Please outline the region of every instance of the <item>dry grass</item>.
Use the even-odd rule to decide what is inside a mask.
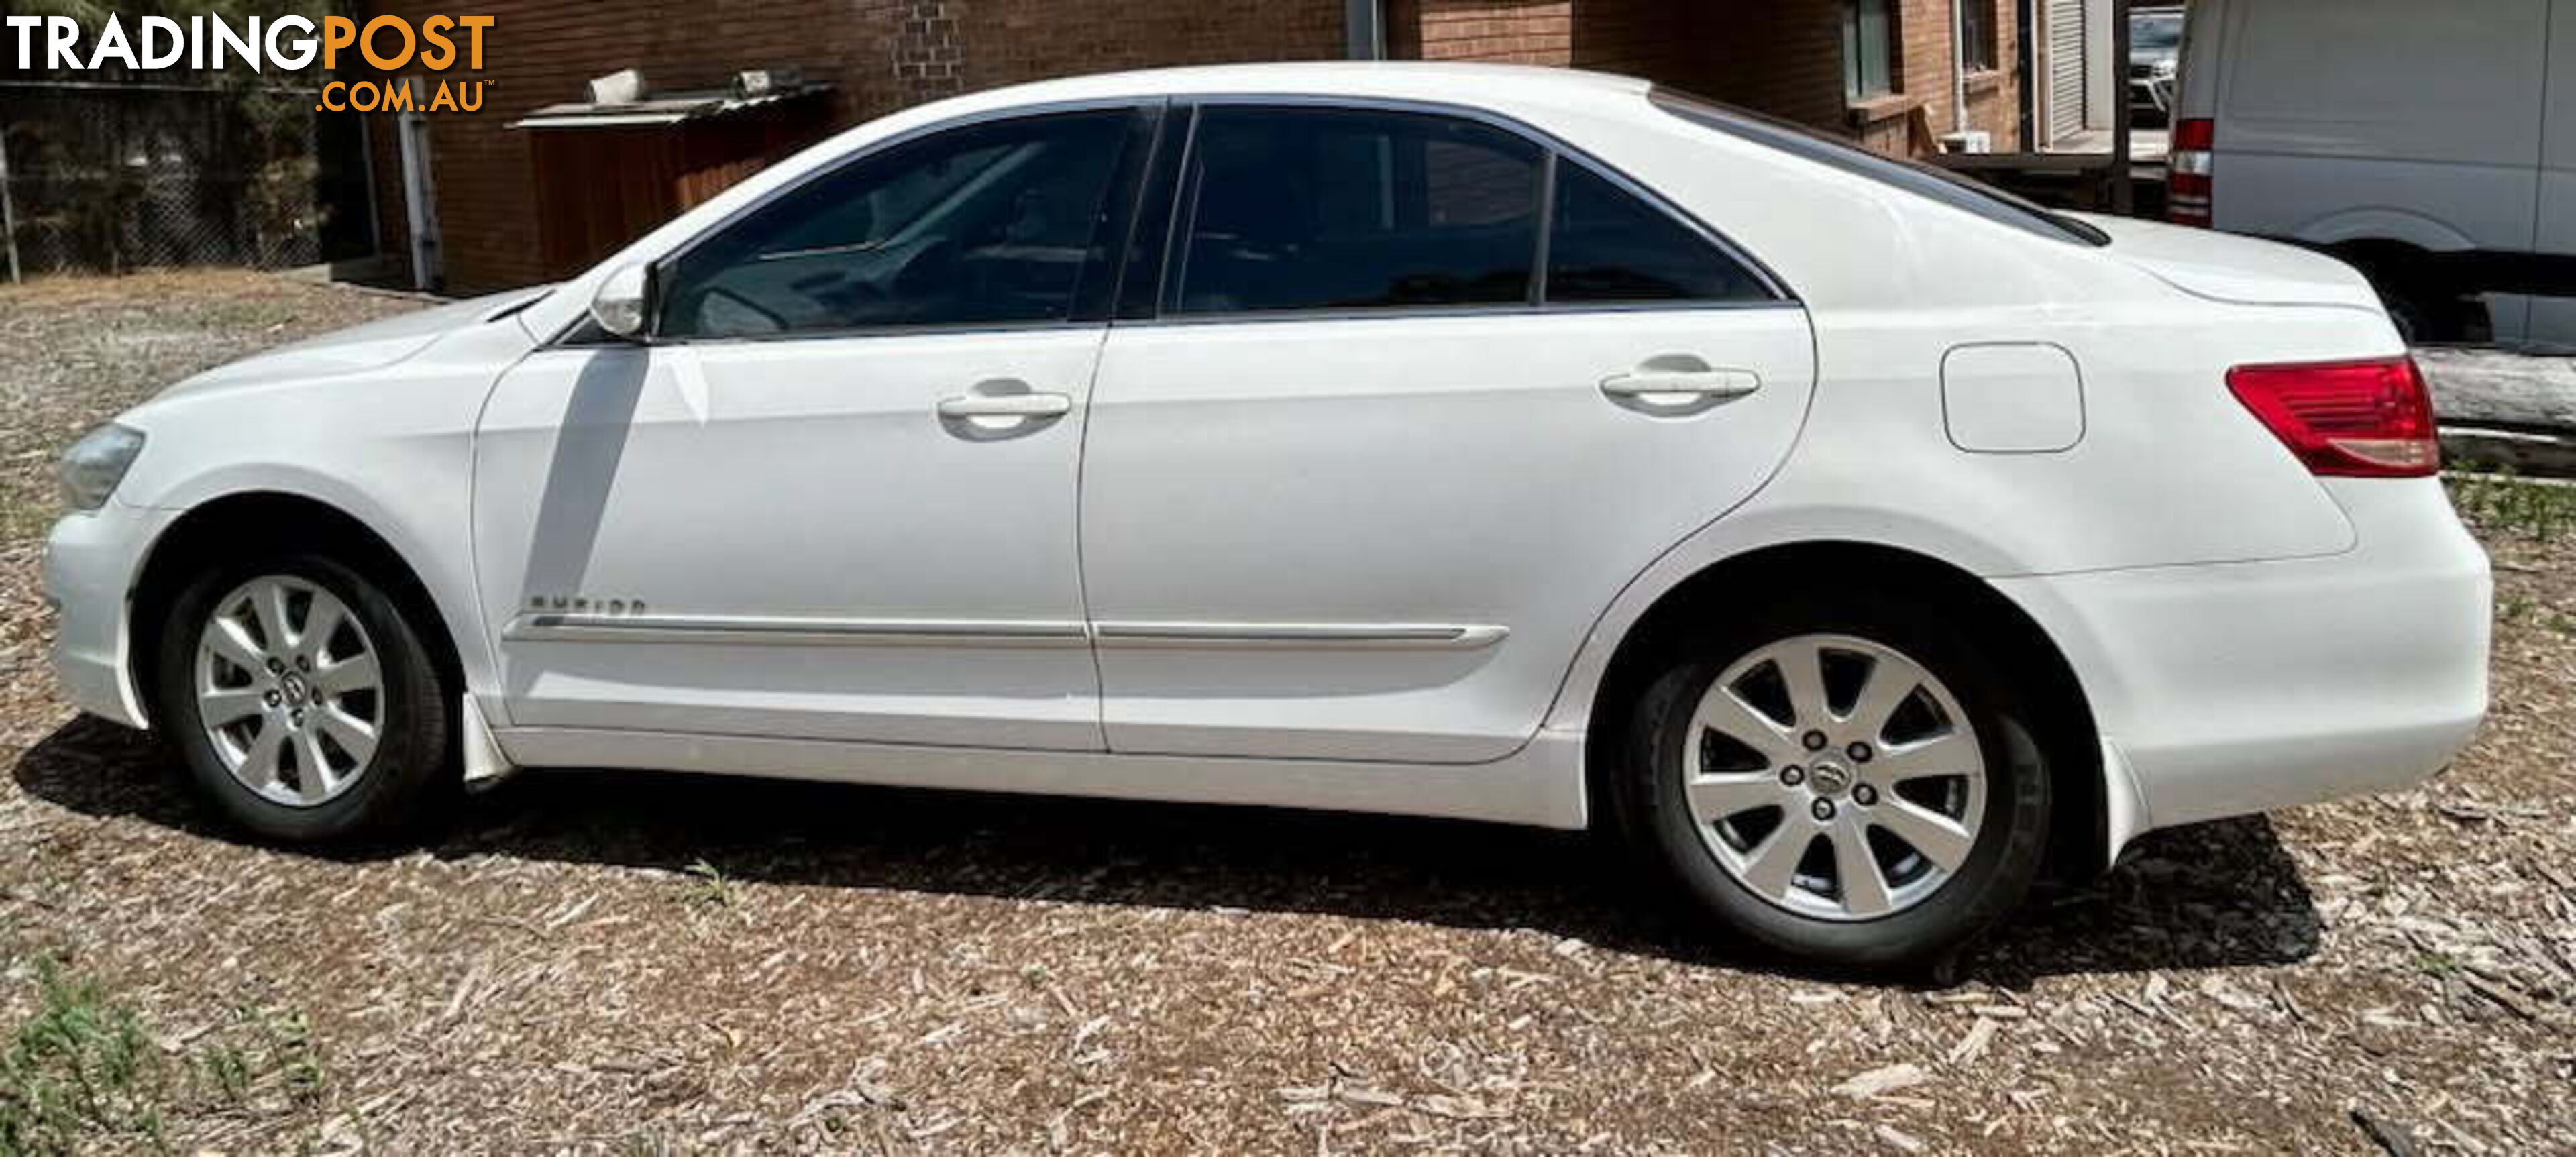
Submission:
[[[1755,969],[1665,911],[1573,837],[1472,825],[601,774],[533,776],[475,804],[451,836],[415,853],[331,860],[240,845],[171,784],[169,756],[117,729],[73,719],[44,676],[33,539],[18,529],[0,558],[0,1043],[49,1015],[39,962],[59,960],[107,1025],[128,1014],[158,1064],[185,1071],[212,1047],[241,1050],[243,1097],[184,1081],[151,1099],[155,1131],[83,1132],[98,1147],[340,1152],[1101,1151],[1896,1152],[2371,1151],[2370,1128],[2428,1152],[2535,1153],[2576,1147],[2576,774],[2576,540],[2502,525],[2483,529],[2501,567],[2495,721],[2452,773],[2417,792],[2163,834],[2098,886],[2044,899],[1934,990],[1850,984]],[[234,274],[0,291],[0,395],[11,402],[10,452],[40,452],[183,369],[397,304]]]

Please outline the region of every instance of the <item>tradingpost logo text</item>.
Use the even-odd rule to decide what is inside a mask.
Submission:
[[[391,74],[413,66],[441,75],[452,69],[478,73],[483,67],[485,34],[496,22],[490,15],[432,15],[416,21],[381,15],[360,24],[347,17],[280,16],[269,20],[203,15],[185,17],[141,16],[129,22],[112,12],[93,28],[70,16],[8,15],[4,21],[19,70],[97,71],[114,66],[137,72],[176,68],[294,73],[318,63],[325,72],[338,69],[342,53],[353,48],[368,66]],[[477,111],[482,105],[485,80],[440,77],[433,86],[415,86],[400,80],[329,81],[321,87],[317,111]]]

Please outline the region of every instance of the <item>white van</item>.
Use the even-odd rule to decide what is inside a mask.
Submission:
[[[2422,341],[2482,341],[2527,352],[2576,352],[2576,0],[2196,0],[2190,11],[2182,55],[2171,158],[2170,214],[2174,221],[2305,244],[2342,256],[2371,276],[2409,336]]]

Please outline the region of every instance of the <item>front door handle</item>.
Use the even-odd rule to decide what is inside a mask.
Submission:
[[[1073,401],[1069,395],[1055,393],[1016,393],[1012,394],[968,394],[948,398],[938,402],[937,411],[942,419],[1007,418],[1012,419],[1032,419],[1060,417],[1072,411]]]
[[[1666,399],[1692,404],[1730,400],[1751,394],[1759,388],[1759,378],[1750,371],[1722,369],[1676,371],[1647,371],[1616,375],[1600,382],[1601,391],[1612,399],[1654,401]]]

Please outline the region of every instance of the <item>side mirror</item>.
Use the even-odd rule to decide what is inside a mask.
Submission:
[[[639,262],[621,267],[611,273],[599,283],[589,308],[590,316],[603,331],[622,339],[639,339],[644,335],[649,311],[651,276],[649,264]]]

